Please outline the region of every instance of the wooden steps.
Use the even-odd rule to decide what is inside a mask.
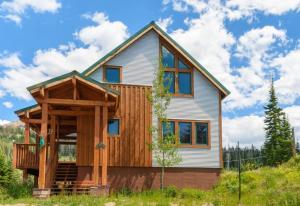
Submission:
[[[90,187],[93,185],[92,181],[87,181],[81,182],[83,181],[77,181],[77,167],[75,163],[58,163],[57,169],[56,170],[56,174],[51,190],[51,195],[66,194],[66,195],[81,194],[89,194]]]

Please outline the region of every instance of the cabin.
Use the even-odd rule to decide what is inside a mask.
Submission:
[[[176,135],[179,146],[179,153],[183,161],[175,166],[167,168],[165,172],[165,185],[172,185],[182,187],[209,189],[217,182],[222,166],[222,106],[221,102],[230,92],[198,62],[155,23],[151,22],[116,48],[81,73],[74,71],[27,88],[37,104],[19,110],[15,112],[19,118],[25,125],[25,138],[22,144],[13,144],[13,163],[14,167],[23,171],[25,181],[29,175],[34,175],[35,185],[34,195],[45,196],[62,192],[100,194],[126,188],[137,191],[155,188],[159,188],[160,169],[149,146],[153,140],[149,131],[150,125],[157,125],[161,122],[153,115],[151,103],[147,100],[147,95],[151,92],[153,79],[161,61],[165,70],[164,76],[169,80],[172,97],[167,113],[170,127],[166,132],[163,126],[161,130],[162,136],[169,131]],[[76,153],[73,161],[64,161],[59,159],[59,149],[63,145],[74,145]]]

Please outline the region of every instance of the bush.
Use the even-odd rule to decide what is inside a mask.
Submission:
[[[3,155],[1,151],[0,152],[0,187],[7,187],[13,180],[13,171],[12,166],[10,162],[6,160],[5,156]]]
[[[204,192],[200,190],[195,189],[191,189],[185,188],[187,189],[182,189],[180,193],[180,197],[183,198],[201,199],[204,197]]]
[[[29,181],[25,183],[12,182],[11,185],[10,183],[6,189],[6,194],[13,198],[18,198],[31,197],[32,195],[32,193],[33,185],[31,181]]]
[[[118,192],[117,195],[130,196],[131,196],[133,192],[132,191],[131,189],[127,187],[125,187],[121,188]]]
[[[173,198],[177,196],[178,192],[178,189],[174,186],[169,186],[165,188],[164,191],[165,197],[169,197]]]

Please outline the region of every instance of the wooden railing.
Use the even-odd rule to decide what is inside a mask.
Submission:
[[[38,169],[38,157],[37,148],[36,144],[14,144],[13,147],[13,164],[14,168],[23,169]]]

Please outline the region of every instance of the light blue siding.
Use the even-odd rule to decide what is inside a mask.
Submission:
[[[198,70],[194,70],[194,98],[172,98],[168,111],[168,118],[177,119],[202,120],[211,120],[211,149],[187,148],[181,148],[180,153],[183,160],[179,167],[190,167],[213,168],[220,168],[219,153],[219,127],[218,123],[219,101],[218,91]],[[105,64],[112,65],[123,66],[123,78],[122,83],[128,84],[151,85],[153,80],[155,70],[158,68],[159,56],[159,42],[157,34],[152,31],[145,35],[140,39],[108,62]],[[98,81],[102,81],[102,69],[100,68],[89,76]],[[157,125],[157,118],[153,117],[153,125]],[[153,166],[157,166],[157,165],[153,157]]]

